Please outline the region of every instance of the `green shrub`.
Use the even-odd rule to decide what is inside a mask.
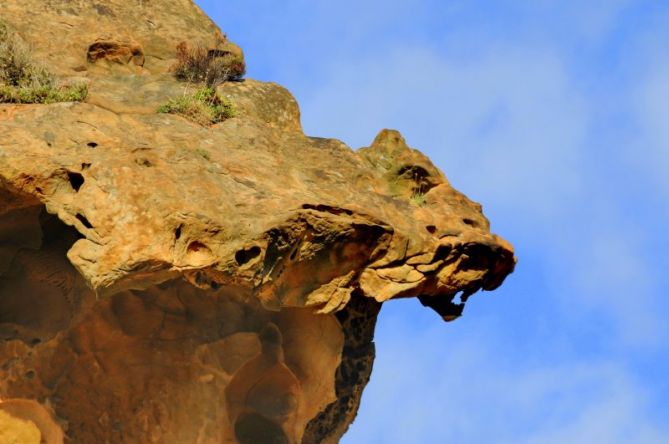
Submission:
[[[46,69],[34,63],[28,46],[2,22],[0,22],[0,103],[40,103],[45,104],[58,102],[81,101],[86,98],[88,91],[87,85],[81,84],[59,87],[54,78]]]
[[[0,103],[31,104],[48,104],[60,102],[76,102],[83,101],[86,97],[88,93],[88,87],[84,84],[78,84],[62,88],[58,88],[50,86],[26,86],[16,87],[0,84]]]
[[[427,202],[426,197],[424,193],[416,192],[410,197],[410,203],[418,207],[422,207],[427,205]]]
[[[209,50],[201,46],[196,46],[191,48],[187,43],[183,42],[177,46],[177,61],[173,68],[174,74],[178,80],[193,83],[197,83],[204,82],[207,86],[212,87],[229,80],[239,80],[244,76],[246,69],[245,63],[243,57],[232,52],[221,50]]]
[[[172,99],[158,108],[157,113],[167,113],[181,115],[203,126],[214,124],[236,116],[236,109],[233,103],[229,99],[219,97],[214,88],[209,87],[205,87],[195,91],[193,95],[185,95],[178,98]]]
[[[27,80],[34,77],[38,80],[46,80],[41,78],[37,79],[36,74],[44,74],[41,72],[37,72],[32,63],[29,49],[4,23],[0,22],[0,83],[12,86],[19,86]]]

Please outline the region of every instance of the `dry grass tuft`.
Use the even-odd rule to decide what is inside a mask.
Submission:
[[[209,87],[214,87],[219,84],[229,80],[236,81],[241,80],[246,71],[246,67],[243,57],[227,51],[217,50],[209,50],[201,46],[190,47],[185,41],[177,46],[177,61],[173,69],[175,76],[178,80],[193,83],[204,83]]]
[[[14,33],[4,23],[0,22],[0,103],[38,103],[45,104],[58,102],[81,101],[86,98],[88,91],[87,84],[77,84],[63,87],[59,87],[54,78],[47,69],[34,63],[32,59],[30,48]]]
[[[235,117],[237,113],[235,106],[229,99],[219,97],[214,88],[209,87],[205,87],[196,91],[191,95],[185,95],[179,98],[172,99],[158,108],[157,113],[167,113],[180,115],[203,126],[207,126],[221,122],[229,118]]]

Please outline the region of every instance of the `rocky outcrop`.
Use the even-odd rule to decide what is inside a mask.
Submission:
[[[178,82],[170,72],[182,41],[218,52],[236,48],[190,0],[99,1],[95,3],[58,0],[10,0],[0,3],[0,17],[34,48],[35,57],[65,82],[81,78],[90,85],[86,102],[43,105],[0,105],[0,426],[28,440],[54,442],[259,443],[337,442],[353,419],[372,369],[374,324],[381,304],[393,298],[415,297],[449,321],[461,315],[465,300],[478,290],[494,290],[515,267],[512,246],[491,232],[479,206],[451,187],[442,173],[421,153],[409,147],[398,132],[384,129],[369,147],[354,151],[337,140],[308,137],[302,132],[298,105],[288,91],[278,85],[249,80],[219,84],[216,93],[236,104],[237,116],[206,128],[178,115],[155,113],[158,106],[195,86]]]

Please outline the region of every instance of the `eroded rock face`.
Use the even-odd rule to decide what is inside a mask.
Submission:
[[[380,304],[394,298],[416,297],[446,320],[458,318],[465,300],[478,289],[494,290],[515,267],[511,245],[491,233],[479,206],[451,187],[442,173],[395,131],[383,130],[370,146],[355,152],[339,141],[304,136],[298,107],[290,93],[278,85],[250,80],[221,84],[217,92],[237,104],[238,116],[210,127],[201,127],[181,117],[155,113],[157,106],[188,88],[169,73],[179,44],[185,41],[223,52],[234,45],[188,0],[103,1],[91,2],[11,0],[0,3],[0,16],[33,47],[39,60],[64,79],[85,76],[91,90],[86,102],[45,105],[0,105],[0,427],[33,440],[37,429],[45,442],[109,443],[304,443],[337,442],[354,418],[374,360],[373,331]]]

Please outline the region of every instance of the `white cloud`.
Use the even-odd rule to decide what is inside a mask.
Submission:
[[[303,100],[305,128],[312,133],[336,135],[356,147],[370,144],[378,128],[393,127],[402,130],[410,143],[428,152],[444,169],[454,183],[476,198],[488,200],[507,208],[510,213],[523,214],[523,222],[533,225],[553,215],[580,186],[580,158],[588,116],[580,98],[573,93],[559,58],[552,54],[532,49],[520,50],[501,47],[473,60],[449,60],[426,49],[407,47],[361,62],[347,61],[331,66],[328,78],[318,90]],[[531,212],[523,211],[531,206]]]
[[[655,273],[653,253],[649,254],[642,249],[649,243],[634,228],[622,227],[613,216],[611,225],[598,227],[595,231],[588,230],[584,234],[583,245],[571,245],[564,251],[572,253],[563,257],[564,264],[554,263],[557,272],[553,277],[556,291],[562,291],[568,296],[562,300],[564,313],[571,313],[572,322],[587,322],[588,317],[606,314],[612,317],[616,327],[616,339],[624,341],[625,345],[648,349],[664,349],[668,335],[667,326],[664,315],[667,305],[661,296],[663,291],[658,282],[659,277]],[[557,282],[561,271],[568,281]]]
[[[539,443],[543,444],[600,442],[610,444],[636,443],[647,444],[669,442],[669,430],[654,419],[648,395],[620,363],[609,361],[566,359],[550,355],[555,349],[535,350],[529,357],[514,352],[514,344],[505,344],[503,332],[488,328],[463,334],[461,327],[434,322],[430,327],[417,328],[406,320],[411,308],[405,303],[403,307],[397,307],[382,317],[374,374],[364,396],[359,418],[344,438],[343,443],[377,443],[410,444],[418,442],[488,443],[493,444]]]
[[[634,145],[629,153],[630,162],[637,167],[639,172],[650,176],[656,186],[659,186],[662,193],[669,195],[669,132],[669,127],[666,122],[669,115],[669,55],[663,50],[651,55],[653,62],[642,76],[636,91],[635,101],[638,123],[641,130],[640,139]]]

